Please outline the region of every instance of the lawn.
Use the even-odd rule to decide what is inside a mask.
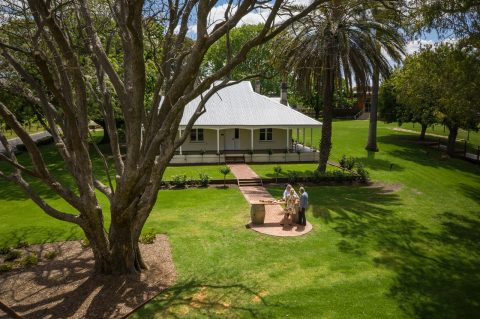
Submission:
[[[270,237],[245,229],[249,216],[249,208],[239,190],[218,188],[160,191],[156,205],[144,230],[169,234],[178,276],[177,283],[139,310],[132,318],[367,318],[477,318],[480,311],[480,194],[480,167],[457,159],[446,159],[438,151],[418,146],[415,135],[392,131],[390,125],[379,124],[379,152],[371,155],[364,151],[368,121],[341,121],[334,123],[333,160],[337,160],[344,154],[356,157],[364,163],[376,183],[372,186],[334,186],[308,187],[311,205],[306,216],[315,228],[308,235],[294,238]],[[0,243],[12,243],[25,238],[30,242],[47,241],[81,237],[79,230],[43,215],[13,187],[0,181]],[[279,196],[283,189],[270,187],[271,194]],[[62,205],[56,198],[49,198],[50,203]],[[264,167],[267,175],[271,168]],[[314,169],[307,166],[301,170]]]
[[[219,170],[225,165],[204,165],[200,166],[171,166],[167,168],[162,179],[166,181],[171,181],[175,175],[186,175],[190,179],[199,179],[199,174],[203,173],[208,175],[212,179],[223,180],[224,176]],[[234,179],[234,174],[230,173],[225,177],[228,179]]]

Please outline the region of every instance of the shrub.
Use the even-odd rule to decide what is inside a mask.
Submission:
[[[21,264],[25,266],[27,266],[36,265],[38,262],[38,257],[36,255],[30,254],[26,256],[20,261],[20,265]]]
[[[355,166],[356,159],[353,157],[347,157],[344,155],[343,155],[339,162],[340,166],[343,168],[348,170],[352,170]]]
[[[311,174],[310,178],[312,182],[317,183],[321,181],[322,181],[323,175],[324,174],[317,170],[316,170]]]
[[[20,251],[16,250],[12,250],[6,254],[4,260],[5,261],[13,261],[21,257],[22,253]]]
[[[294,171],[291,171],[287,173],[287,177],[290,184],[294,184],[298,181],[299,177],[300,177],[298,172]]]
[[[348,175],[346,175],[343,171],[337,170],[336,170],[332,172],[332,175],[335,181],[339,181],[340,182],[346,180]]]
[[[225,166],[221,168],[220,171],[224,176],[224,188],[226,185],[226,175],[230,173],[231,169],[229,168],[231,167]]]
[[[209,183],[209,178],[208,174],[202,173],[200,173],[199,176],[199,181],[201,186],[203,187],[207,187]]]
[[[7,272],[13,269],[12,265],[10,264],[3,263],[5,264],[0,264],[0,273],[5,272]]]
[[[51,260],[58,256],[59,252],[54,250],[55,251],[50,251],[45,253],[45,258],[49,260]]]
[[[1,247],[0,250],[0,255],[7,255],[12,249],[9,247]]]
[[[275,166],[274,165],[273,170],[275,174],[275,181],[277,184],[278,177],[280,173],[281,175],[282,169],[282,167],[280,166]]]
[[[146,232],[148,233],[141,234],[140,239],[139,237],[139,242],[143,244],[152,244],[155,240],[156,234],[152,232]]]
[[[187,183],[187,176],[183,174],[184,175],[174,175],[172,178],[172,182],[171,182],[175,188],[185,188],[185,187]]]
[[[365,169],[363,164],[361,163],[359,163],[356,168],[356,173],[358,174],[360,182],[367,183],[369,180],[369,174],[367,170]]]

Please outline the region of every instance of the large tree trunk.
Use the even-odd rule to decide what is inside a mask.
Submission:
[[[420,141],[424,141],[425,139],[426,131],[428,127],[426,124],[421,124],[421,132],[419,138]]]
[[[331,141],[332,133],[333,109],[333,104],[335,76],[335,63],[336,59],[335,54],[335,50],[331,44],[325,60],[325,72],[324,70],[325,77],[323,91],[324,102],[323,111],[322,133],[320,145],[320,150],[318,171],[325,172],[332,145]]]
[[[449,127],[449,131],[447,149],[447,153],[451,156],[455,156],[456,136],[457,138],[458,131],[458,127]]]
[[[379,150],[377,144],[377,118],[378,102],[379,80],[379,71],[378,67],[374,67],[372,79],[372,91],[371,104],[369,125],[368,136],[368,140],[367,144],[365,148],[368,151],[378,152]]]

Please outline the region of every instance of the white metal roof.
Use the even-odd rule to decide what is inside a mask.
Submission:
[[[322,123],[303,114],[287,106],[281,104],[265,96],[254,92],[250,82],[244,81],[237,84],[221,89],[206,102],[206,112],[199,117],[195,124],[195,127],[215,127],[219,128],[226,127],[286,127],[295,128],[300,127],[305,128],[316,127],[320,127]],[[188,122],[195,110],[200,100],[200,96],[186,106],[180,125],[180,127],[184,127]]]

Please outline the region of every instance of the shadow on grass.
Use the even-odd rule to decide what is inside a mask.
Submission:
[[[40,148],[43,157],[48,169],[57,180],[76,193],[77,189],[74,180],[67,168],[65,163],[59,154],[54,145],[45,145]],[[19,200],[27,200],[28,198],[22,190],[15,184],[0,178],[0,198],[6,200],[18,201]],[[26,181],[30,183],[34,190],[44,199],[58,198],[59,196],[44,183],[36,178],[23,174]],[[95,175],[101,181],[106,182],[107,178],[102,159],[98,155],[91,145],[90,154]],[[32,169],[32,165],[28,153],[25,152],[17,156],[19,162],[26,167]],[[0,170],[8,174],[12,171],[11,166],[7,163],[0,160]],[[111,165],[111,173],[114,177],[113,167]]]
[[[372,260],[378,265],[394,271],[394,279],[388,294],[397,301],[404,312],[414,318],[477,318],[480,313],[480,230],[480,212],[461,213],[446,212],[436,215],[435,220],[439,222],[440,230],[434,231],[411,219],[402,218],[399,214],[388,208],[400,202],[395,192],[385,192],[380,188],[358,187],[329,196],[323,195],[318,201],[318,206],[314,204],[313,210],[314,216],[332,224],[333,229],[342,235],[343,239],[338,244],[340,251],[364,256],[373,248],[380,255]],[[465,188],[466,193],[471,192],[473,199],[479,199],[473,189]]]
[[[461,183],[459,186],[460,191],[466,196],[474,201],[479,204],[480,204],[480,184],[476,187],[469,185]]]
[[[273,306],[265,301],[264,294],[256,291],[256,289],[237,282],[207,283],[203,280],[194,278],[190,278],[179,282],[173,286],[165,290],[154,299],[143,307],[136,311],[132,318],[174,318],[195,317],[216,318],[261,317],[259,310],[262,306]]]
[[[77,225],[67,224],[63,227],[43,227],[41,226],[25,227],[16,228],[9,231],[5,231],[0,234],[0,247],[15,247],[23,243],[31,244],[33,243],[38,244],[49,243],[59,241],[67,241],[80,239],[84,237],[83,231]],[[41,241],[35,240],[30,242],[30,238],[41,238]]]
[[[480,173],[480,169],[476,166],[459,159],[448,158],[445,154],[445,152],[418,143],[418,137],[410,135],[391,134],[378,137],[378,142],[385,144],[396,145],[400,148],[391,151],[387,151],[388,154],[394,157],[409,161],[413,161],[418,164],[425,166],[436,167],[444,167],[454,169],[471,173],[472,171],[476,171]]]

